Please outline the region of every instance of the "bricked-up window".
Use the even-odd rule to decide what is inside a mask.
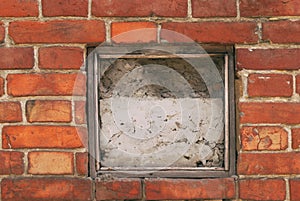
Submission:
[[[115,176],[148,177],[223,177],[232,175],[235,171],[235,125],[234,118],[235,114],[234,105],[234,65],[233,48],[228,46],[168,45],[138,45],[129,46],[102,46],[97,48],[88,55],[88,101],[90,165],[91,176],[95,176],[111,174]]]

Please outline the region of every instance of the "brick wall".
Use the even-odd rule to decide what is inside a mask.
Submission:
[[[136,200],[188,199],[277,200],[300,200],[300,98],[300,4],[298,0],[282,1],[276,0],[108,0],[0,0],[0,139],[0,163],[1,201],[30,200],[102,200],[125,199]],[[177,40],[160,29],[168,29],[184,34],[200,43],[235,44],[236,52],[236,86],[239,119],[237,133],[238,148],[237,178],[207,179],[123,179],[94,181],[87,177],[88,172],[86,140],[87,132],[84,111],[85,89],[85,75],[80,72],[88,46],[111,41],[112,37],[124,32],[140,28],[153,28],[157,29],[145,35],[139,35],[128,42],[143,41]]]

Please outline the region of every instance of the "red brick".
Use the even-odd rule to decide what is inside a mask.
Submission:
[[[277,43],[299,43],[300,41],[300,33],[299,35],[300,29],[300,21],[274,21],[270,22],[267,22],[263,23],[263,30],[262,34],[263,36],[263,40],[272,41],[270,42]]]
[[[29,165],[28,172],[30,174],[73,174],[74,172],[74,158],[73,153],[61,152],[30,152],[28,155],[28,167]]]
[[[236,1],[234,0],[216,0],[212,1],[210,0],[192,0],[192,13],[193,17],[233,17],[237,15]]]
[[[112,31],[112,40],[117,43],[127,43],[142,42],[140,43],[154,42],[158,39],[157,38],[156,24],[151,22],[121,22],[117,23],[113,23],[111,33]]]
[[[52,16],[87,16],[88,12],[88,0],[74,0],[70,1],[60,0],[49,0],[47,1],[42,1],[42,10],[43,16],[47,16],[45,17]]]
[[[9,175],[13,174],[20,175],[24,173],[24,160],[23,162],[24,153],[18,152],[8,152],[0,151],[0,162],[1,160],[0,167],[0,175]]]
[[[258,70],[296,70],[300,68],[300,60],[298,59],[300,56],[300,49],[237,49],[237,65],[238,69],[243,69],[243,68],[247,69]]]
[[[97,43],[105,41],[105,27],[103,21],[87,20],[55,20],[53,21],[47,21],[43,22],[39,21],[19,21],[11,22],[9,28],[9,32],[10,36],[16,44],[25,43]]]
[[[78,95],[85,95],[85,76],[81,74],[68,74],[52,73],[47,74],[11,74],[7,76],[7,82],[8,94],[14,96],[42,96],[61,95],[65,96]]]
[[[56,101],[55,100],[51,101],[43,100],[30,100],[32,101],[27,101],[26,106],[26,112],[27,120],[30,122],[70,122],[72,119],[72,115],[71,102],[69,101],[64,101],[60,100]]]
[[[198,180],[176,179],[177,180],[171,179],[150,179],[145,181],[145,185],[146,199],[149,200],[172,199],[172,200],[181,199],[229,199],[235,197],[235,188],[234,179],[230,178],[224,178],[222,179],[204,179]]]
[[[286,188],[285,181],[282,179],[254,179],[250,180],[242,180],[241,179],[239,188],[240,194],[240,198],[244,200],[285,200],[286,194]]]
[[[0,102],[0,123],[11,122],[18,122],[22,121],[22,115],[21,106],[19,102]]]
[[[295,16],[300,15],[300,5],[298,1],[297,0],[285,1],[264,0],[262,1],[244,0],[240,0],[240,8],[241,16],[245,17],[258,16]]]
[[[86,121],[86,111],[85,107],[86,102],[84,101],[76,101],[75,104],[75,122],[78,124],[84,124],[88,123]]]
[[[185,35],[193,40],[198,42],[217,43],[229,44],[234,43],[254,43],[258,41],[258,37],[255,32],[256,32],[256,24],[252,22],[210,22],[188,23],[184,23],[171,22],[167,23],[163,23],[162,28],[177,32]],[[170,42],[185,42],[184,37],[179,37],[173,33],[162,29],[161,38]]]
[[[300,93],[300,75],[297,75],[296,78],[296,91],[299,95]]]
[[[293,92],[293,79],[292,75],[280,74],[250,74],[248,78],[248,93],[249,97],[288,97],[292,96]]]
[[[4,95],[4,80],[1,76],[0,79],[0,96]]]
[[[288,135],[286,131],[283,128],[279,127],[261,127],[257,126],[255,127],[243,127],[241,130],[242,149],[245,150],[283,150],[287,148],[288,146]]]
[[[107,17],[105,16],[120,17],[148,17],[152,16],[171,17],[183,17],[187,16],[187,1],[183,0],[142,0],[144,1],[136,0],[93,0],[92,5],[92,13],[94,16]]]
[[[299,149],[300,147],[300,128],[294,128],[296,129],[292,129],[292,148],[295,149]]]
[[[0,5],[1,9],[0,16],[3,17],[29,17],[38,16],[38,1],[36,0],[23,0],[25,1],[19,0],[2,0],[4,1],[0,1]]]
[[[3,148],[7,149],[11,147],[12,148],[62,148],[66,149],[71,148],[83,148],[86,144],[87,133],[85,129],[79,127],[59,126],[4,126],[2,133],[2,144]]]
[[[34,62],[34,57],[33,48],[7,48],[3,47],[1,48],[0,49],[0,68],[1,70],[8,69],[28,69],[33,68]]]
[[[3,26],[3,23],[0,22],[0,42],[1,44],[4,40],[5,36],[5,30]]]
[[[63,178],[55,178],[10,178],[2,180],[1,187],[2,201],[12,201],[45,200],[54,200],[52,201],[67,200],[82,201],[93,200],[92,195],[92,185],[91,180],[87,179]]]
[[[238,174],[245,175],[261,175],[284,174],[300,174],[300,153],[294,152],[290,153],[243,153],[239,155],[238,164]]]
[[[299,201],[300,199],[300,195],[299,191],[300,187],[300,179],[291,179],[289,184],[290,192],[290,200],[293,201]]]
[[[243,123],[272,123],[293,124],[299,124],[300,122],[299,116],[300,110],[300,104],[298,103],[241,103],[239,104],[240,110],[240,122]]]
[[[88,153],[76,153],[76,166],[77,174],[80,175],[87,175],[88,173]]]
[[[118,180],[108,181],[96,181],[96,200],[113,200],[118,199],[116,200],[123,199],[132,199],[141,200],[142,198],[142,192],[141,181],[138,179],[116,179]]]
[[[84,61],[83,58],[83,49],[79,48],[71,47],[50,47],[46,48],[40,48],[39,51],[39,67],[42,69],[78,69],[82,66]]]

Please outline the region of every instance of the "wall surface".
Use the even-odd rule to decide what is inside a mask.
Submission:
[[[300,70],[300,4],[299,0],[144,0],[0,0],[0,165],[1,201],[32,200],[144,200],[198,199],[209,200],[300,200]],[[237,135],[238,146],[237,177],[217,179],[136,179],[93,180],[88,177],[87,133],[84,102],[85,98],[85,76],[80,69],[85,59],[87,47],[111,41],[112,37],[124,32],[141,28],[155,28],[146,34],[126,39],[118,38],[116,42],[158,42],[165,39],[176,40],[161,30],[168,29],[181,33],[200,43],[229,44],[236,47],[236,90],[238,122]]]

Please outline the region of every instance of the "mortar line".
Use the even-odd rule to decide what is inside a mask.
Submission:
[[[199,18],[195,18],[193,17],[189,18],[185,16],[186,17],[159,17],[155,16],[151,17],[96,17],[91,15],[91,17],[90,18],[86,17],[74,16],[59,16],[47,17],[40,15],[42,16],[34,17],[0,17],[0,21],[10,20],[17,21],[31,20],[34,21],[44,21],[67,20],[104,20],[102,21],[108,20],[112,20],[117,22],[144,21],[150,21],[155,22],[159,21],[166,22],[187,22],[187,20],[195,22],[236,22],[238,17],[219,17]],[[300,20],[300,16],[296,16],[286,17],[279,16],[274,19],[270,18],[260,18],[261,20],[266,21],[274,21],[287,20],[287,19],[296,21]],[[257,22],[258,18],[248,17],[239,17],[241,18],[237,21],[243,22]],[[42,5],[41,8],[42,10]]]
[[[27,166],[29,166],[28,153],[30,151],[27,150],[22,152],[24,152],[24,160],[23,158],[24,164],[24,171],[23,176],[30,174],[28,172],[29,167]]]
[[[105,22],[106,36],[106,41],[107,43],[111,43],[112,38],[110,37],[112,37],[111,34],[111,27],[112,21],[110,20],[106,20]]]
[[[288,178],[283,179],[285,180],[286,186],[286,201],[290,201],[290,193],[289,180]]]
[[[145,179],[141,179],[141,189],[142,193],[141,191],[142,197],[141,201],[145,201],[146,200],[146,196],[145,183]]]
[[[28,152],[56,152],[73,153],[83,153],[87,152],[86,148],[66,148],[62,149],[56,148],[5,148],[4,151],[11,151]]]
[[[4,23],[3,21],[5,34],[4,39],[4,43],[5,47],[10,47],[11,42],[9,36],[9,21],[4,21]]]
[[[161,28],[162,28],[161,24],[158,24],[157,27],[157,43],[160,44],[161,42]]]
[[[76,116],[75,111],[75,102],[72,98],[71,103],[71,116],[72,114],[71,122],[69,123],[76,124],[75,119],[75,114]]]
[[[237,17],[236,15],[237,20],[240,20],[240,0],[236,0],[237,13]]]
[[[300,177],[300,175],[295,175],[285,174],[287,175],[280,174],[276,175],[272,174],[266,175],[246,175],[240,174],[242,175],[239,175],[240,180],[247,179],[286,179],[284,178],[289,179],[293,179],[295,178],[299,179]]]
[[[3,85],[4,83],[4,91],[3,89],[4,94],[0,97],[0,100],[4,99],[2,100],[8,100],[8,95],[7,80],[7,73],[4,73],[0,76],[3,78],[4,82]]]
[[[84,97],[61,96],[28,96],[24,97],[9,97],[9,100],[12,101],[19,101],[26,100],[24,101],[35,100],[61,100],[72,101],[74,98],[74,101],[86,101],[86,98]],[[8,100],[8,97],[4,98],[1,97],[0,100]]]
[[[26,112],[26,100],[22,100],[20,101],[22,116],[22,123],[25,124],[29,123],[28,121],[27,123]],[[20,121],[19,123],[21,123]]]
[[[76,43],[53,43],[49,44],[35,43],[34,46],[41,48],[42,46],[43,48],[50,47],[75,47],[84,49],[86,46],[86,44]],[[32,47],[33,45],[34,44],[27,43],[29,44],[23,43],[21,44],[15,44],[10,46],[15,47]]]
[[[40,72],[39,65],[39,47],[35,46],[33,47],[34,49],[34,63],[33,70],[36,72]]]
[[[88,18],[86,18],[90,20],[92,17],[92,0],[88,0]]]
[[[293,74],[293,96],[299,96],[299,94],[297,94],[297,83],[296,80],[297,82],[296,78],[297,74],[295,71]]]
[[[43,17],[42,10],[42,0],[38,0],[38,7],[39,13],[38,17],[40,21]]]
[[[239,183],[240,179],[238,175],[234,180],[236,185],[235,186],[235,197],[236,195],[235,199],[238,200],[240,196],[239,188],[240,182]]]
[[[96,179],[92,179],[92,183],[91,181],[92,185],[91,183],[92,187],[92,196],[91,194],[93,201],[97,201],[96,198],[96,184],[97,180]]]
[[[290,127],[285,126],[284,129],[285,131],[286,129],[288,136],[287,134],[288,140],[288,146],[286,150],[292,152],[293,151],[292,144],[292,132]]]
[[[73,166],[74,176],[79,176],[77,170],[77,165],[76,167],[77,161],[76,156],[76,152],[73,152]]]
[[[192,15],[193,14],[192,11],[192,1],[191,0],[187,0],[187,6],[188,6],[187,10],[188,8],[187,13],[187,17],[191,19],[193,18]]]
[[[262,26],[262,22],[259,20],[257,23],[257,29],[258,41],[259,39],[258,43],[263,43],[264,41],[263,42],[262,29],[263,29]]]

